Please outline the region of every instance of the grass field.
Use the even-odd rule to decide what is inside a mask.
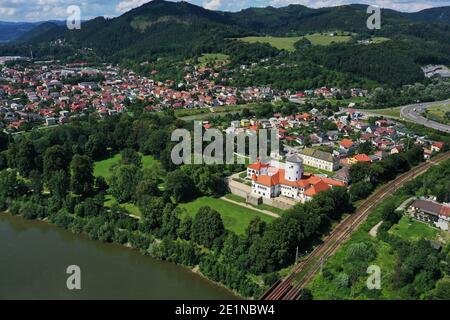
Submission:
[[[107,179],[112,175],[111,168],[115,165],[119,163],[121,159],[120,152],[112,157],[104,160],[95,162],[94,169],[94,176],[97,177],[101,176]],[[158,171],[161,165],[160,165],[159,161],[155,159],[151,156],[142,156],[142,163],[144,169],[148,169],[158,167]]]
[[[372,43],[376,44],[386,42],[386,41],[390,41],[390,39],[385,37],[374,37],[372,38],[371,39]]]
[[[303,37],[280,37],[264,36],[259,37],[249,37],[239,38],[239,40],[250,43],[266,43],[280,50],[295,51],[294,44],[299,41]],[[314,45],[329,45],[333,43],[346,42],[350,40],[353,36],[343,35],[339,35],[332,36],[326,33],[317,33],[304,36]]]
[[[239,40],[249,43],[266,43],[280,50],[295,51],[295,49],[294,44],[299,41],[302,37],[277,37],[265,36],[263,37],[248,37],[240,38]]]
[[[397,206],[407,199],[409,196],[391,196],[373,211],[362,225],[356,230],[348,241],[324,264],[323,269],[327,271],[318,273],[308,287],[312,291],[314,298],[318,300],[329,299],[388,299],[393,300],[402,298],[402,293],[394,288],[392,276],[398,260],[397,252],[391,248],[390,244],[374,237],[370,236],[369,231],[382,220],[381,215],[383,206],[392,203]],[[345,274],[349,275],[352,271],[354,261],[348,257],[349,247],[353,245],[363,243],[371,247],[376,251],[376,256],[374,260],[368,261],[368,265],[378,265],[382,271],[381,280],[381,290],[367,290],[366,283],[367,278],[365,275],[359,276],[355,284],[349,287],[343,287],[339,285],[338,277]],[[416,241],[422,238],[444,242],[448,242],[450,237],[447,233],[410,219],[409,217],[402,217],[398,224],[394,225],[388,232],[405,240]]]
[[[344,35],[339,35],[331,36],[330,34],[322,33],[324,34],[318,33],[313,34],[304,36],[314,45],[321,45],[325,46],[329,45],[333,43],[347,42],[347,41],[351,40],[352,36]]]
[[[251,205],[252,206],[258,209],[263,210],[269,211],[279,215],[283,215],[285,211],[281,209],[269,205],[263,204],[261,204],[257,206]],[[246,203],[246,201],[245,199],[241,197],[230,193],[225,196],[226,198],[231,200],[234,201],[242,203]]]
[[[110,169],[115,165],[119,163],[121,159],[120,152],[112,157],[104,160],[95,162],[94,169],[94,176],[97,177],[101,176],[107,179],[111,177],[112,173]],[[159,161],[151,156],[142,156],[142,163],[144,169],[154,169],[158,172],[164,172]],[[126,203],[124,204],[120,204],[121,207],[129,211],[132,215],[140,217],[141,213],[138,207],[132,203]],[[110,207],[117,203],[117,200],[111,195],[107,194],[105,197],[105,206]],[[161,183],[160,188],[162,189],[163,185]]]
[[[401,108],[399,107],[395,107],[397,108],[391,108],[366,110],[365,111],[369,112],[386,116],[397,117],[399,117],[400,119],[401,113],[400,115]]]
[[[438,122],[446,124],[450,124],[450,118],[446,117],[446,113],[450,111],[450,104],[446,105],[441,105],[429,107],[425,113],[425,116],[429,119]]]
[[[187,210],[187,213],[194,218],[200,207],[209,206],[220,213],[226,229],[236,233],[237,234],[243,234],[252,219],[259,216],[264,221],[269,222],[276,219],[263,214],[217,198],[209,197],[201,197],[189,203],[181,204],[179,206]]]
[[[304,165],[304,171],[308,173],[317,174],[325,174],[330,177],[333,176],[333,172],[331,172],[321,169],[316,168],[306,165]]]
[[[125,209],[133,215],[139,217],[141,217],[141,213],[140,210],[135,204],[131,203],[123,203],[125,204],[120,204],[119,206]],[[106,195],[105,197],[105,201],[104,205],[109,208],[116,204],[117,204],[117,200],[111,195]]]
[[[423,223],[414,220],[410,218],[405,216],[400,221],[397,225],[393,226],[389,232],[392,234],[400,237],[407,240],[414,240],[412,241],[418,240],[422,237],[429,240],[437,240],[437,237],[441,234],[440,230],[434,228]]]
[[[220,53],[216,53],[212,54],[204,54],[198,59],[201,64],[204,65],[211,63],[221,65],[227,64],[228,63],[230,58],[228,55]]]

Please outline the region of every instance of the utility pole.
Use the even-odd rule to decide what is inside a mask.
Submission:
[[[296,251],[296,255],[295,262],[297,262],[299,258],[299,248],[297,245]]]

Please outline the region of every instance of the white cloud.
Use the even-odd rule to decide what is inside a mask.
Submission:
[[[16,11],[16,9],[15,8],[5,7],[0,7],[0,15],[12,16],[15,15]]]
[[[123,13],[140,6],[148,2],[151,2],[148,0],[123,0],[116,6],[116,10],[119,12]]]
[[[220,8],[222,4],[221,1],[222,0],[204,0],[203,3],[203,7],[210,10],[216,10]]]
[[[450,0],[427,0],[423,1],[405,0],[271,0],[270,4],[277,7],[284,6],[291,4],[299,4],[307,6],[313,8],[317,8],[334,6],[338,6],[348,4],[357,3],[378,6],[382,8],[387,8],[396,10],[401,11],[411,12],[418,11],[429,8],[439,6],[443,6],[450,5]]]

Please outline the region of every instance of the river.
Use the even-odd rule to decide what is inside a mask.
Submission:
[[[227,290],[197,275],[186,269],[167,262],[162,262],[142,255],[136,251],[113,244],[107,244],[91,240],[85,236],[78,235],[41,221],[31,221],[5,214],[0,214],[0,299],[236,299],[237,297]],[[81,290],[69,291],[65,283],[70,275],[66,274],[68,265],[78,265],[81,270]]]

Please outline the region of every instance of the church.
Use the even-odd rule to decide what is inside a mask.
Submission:
[[[252,194],[257,197],[261,197],[270,199],[284,196],[303,203],[312,199],[315,195],[321,191],[329,190],[333,187],[342,187],[347,186],[342,182],[328,178],[307,173],[304,172],[304,167],[302,158],[297,155],[292,155],[286,159],[285,168],[272,166],[268,163],[257,162],[248,166],[247,171],[247,178],[252,179]]]

